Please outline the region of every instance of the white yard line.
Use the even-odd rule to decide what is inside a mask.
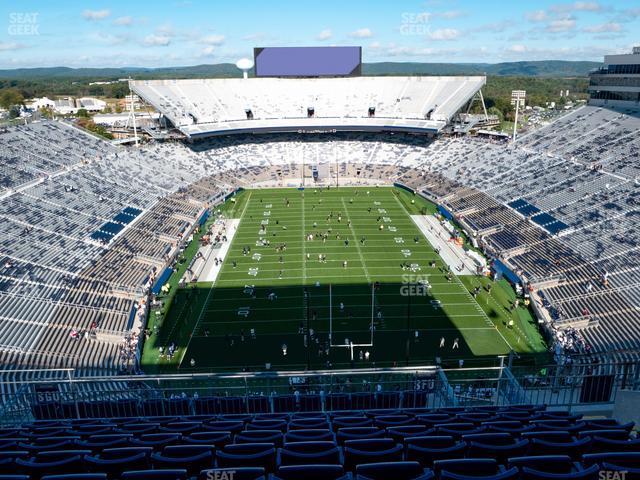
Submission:
[[[344,198],[342,198],[342,203],[345,210],[345,215],[350,227],[349,227],[353,236],[353,241],[356,246],[363,269],[368,282],[370,283],[371,279],[363,256],[361,250],[359,246],[359,242],[356,235],[350,220],[350,218],[346,204],[344,201]]]
[[[306,234],[305,211],[305,196],[303,191],[302,196],[302,233],[303,237],[302,244],[302,267],[303,285],[306,285],[307,276],[306,269]]]
[[[454,274],[453,276],[463,292],[465,292],[468,297],[479,312],[484,318],[487,325],[491,325],[496,331],[500,336],[507,346],[513,351],[513,348],[500,331],[495,323],[493,323],[486,313],[460,280],[457,275]],[[398,199],[395,195],[393,195],[396,200],[402,207],[407,215],[409,215],[413,220],[413,216],[409,214],[406,208]]]
[[[193,338],[196,331],[203,317],[210,299],[211,295],[215,288],[217,284],[217,277],[211,286],[211,287],[203,304],[197,320],[192,332],[182,354],[182,358],[180,360],[179,364],[180,366]],[[248,193],[248,197],[242,212],[238,220],[238,224],[241,225],[244,216],[248,207],[252,193],[250,190]]]

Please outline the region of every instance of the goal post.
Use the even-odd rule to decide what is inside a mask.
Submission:
[[[351,358],[353,361],[353,349],[356,347],[374,347],[374,334],[375,326],[374,322],[375,318],[375,287],[373,283],[371,285],[371,305],[369,326],[370,334],[369,336],[370,340],[368,343],[354,343],[352,339],[346,343],[334,343],[333,316],[333,295],[332,284],[329,284],[329,346],[332,348],[346,348],[350,350]]]

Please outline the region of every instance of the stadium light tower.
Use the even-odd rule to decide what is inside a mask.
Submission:
[[[514,143],[516,139],[517,125],[519,113],[519,110],[521,106],[524,108],[526,96],[526,91],[522,90],[513,90],[511,97],[511,105],[514,105],[516,108],[516,112],[514,125],[513,136]]]
[[[241,70],[242,70],[243,74],[243,78],[246,79],[248,78],[248,70],[250,70],[254,65],[254,61],[248,58],[242,58],[236,62],[236,67]]]

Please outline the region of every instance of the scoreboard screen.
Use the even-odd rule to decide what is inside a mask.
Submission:
[[[345,47],[276,47],[254,48],[255,73],[256,77],[324,77],[347,76],[361,76],[362,52],[361,47]]]

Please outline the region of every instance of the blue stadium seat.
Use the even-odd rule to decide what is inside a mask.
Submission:
[[[584,454],[582,457],[582,461],[585,466],[590,466],[596,464],[608,463],[617,465],[634,467],[640,465],[640,452],[604,452],[602,453],[594,453]]]
[[[107,448],[124,447],[130,445],[133,435],[131,434],[126,434],[119,433],[115,434],[106,434],[92,435],[85,439],[78,442],[78,447],[91,450],[95,452]]]
[[[594,419],[585,421],[587,430],[598,430],[602,429],[607,430],[613,429],[616,430],[621,429],[630,432],[636,424],[633,422],[629,422],[625,424],[620,424],[617,420],[613,419],[606,418],[604,419]]]
[[[118,427],[117,432],[122,433],[128,434],[130,433],[135,435],[148,434],[157,432],[159,427],[159,423],[127,423],[129,424],[124,424]]]
[[[80,438],[76,436],[70,437],[42,437],[34,439],[29,443],[21,442],[18,444],[19,448],[33,452],[48,450],[67,450],[77,448]]]
[[[441,472],[440,476],[440,480],[514,480],[518,478],[520,474],[517,468],[513,468],[491,475],[484,475],[480,476],[476,475],[466,475],[450,472],[445,470]]]
[[[405,461],[403,462],[382,462],[358,465],[356,468],[356,479],[359,480],[429,480],[434,478],[434,473],[430,470],[424,470],[418,462]]]
[[[273,443],[277,448],[283,445],[283,433],[279,430],[246,430],[236,434],[234,441],[236,444],[245,443]]]
[[[525,432],[533,430],[536,426],[524,424],[520,421],[506,420],[497,420],[495,421],[489,421],[482,424],[487,430],[487,432],[508,433],[515,435],[520,435]]]
[[[282,448],[278,450],[278,466],[293,465],[309,465],[314,464],[323,465],[335,465],[342,464],[342,450],[332,442],[320,441],[312,442],[296,442],[288,443]]]
[[[593,453],[600,452],[623,451],[640,452],[640,438],[636,438],[627,440],[618,440],[596,436],[593,437],[588,451]]]
[[[225,446],[223,450],[216,451],[216,458],[218,466],[225,468],[240,467],[262,467],[268,472],[274,472],[276,463],[276,451],[275,446],[271,443],[255,443],[251,444],[233,444]]]
[[[471,476],[489,476],[494,475],[500,472],[499,466],[496,460],[491,458],[479,459],[473,459],[457,458],[455,459],[448,459],[438,460],[433,462],[433,469],[437,477],[440,478],[441,472],[446,471],[457,474]]]
[[[363,416],[361,417],[346,417],[334,418],[332,422],[333,427],[336,431],[339,429],[347,427],[373,427],[373,420],[369,418]]]
[[[327,429],[302,429],[298,430],[292,430],[285,434],[284,442],[288,442],[313,441],[336,441],[335,434],[331,430]]]
[[[208,432],[196,432],[182,438],[182,442],[185,444],[197,444],[212,445],[218,449],[223,447],[228,444],[232,443],[232,439],[231,432],[227,431],[212,431]]]
[[[278,467],[277,478],[279,480],[348,480],[352,477],[349,474],[345,474],[344,469],[341,465],[290,465]]]
[[[475,425],[474,423],[464,422],[465,423],[455,422],[440,424],[435,425],[437,435],[451,435],[455,437],[461,437],[465,435],[477,433],[482,433],[486,430],[485,427]]]
[[[629,431],[622,429],[600,429],[598,430],[584,430],[577,432],[578,438],[583,438],[588,436],[594,438],[596,437],[614,440],[629,440]]]
[[[480,441],[467,440],[463,435],[463,439],[468,442],[467,456],[471,458],[495,458],[501,463],[505,463],[508,458],[525,454],[528,451],[529,441],[525,439],[516,440],[509,444],[487,443]]]
[[[220,479],[224,479],[226,478],[236,480],[267,480],[266,477],[265,469],[260,467],[236,467],[234,468],[219,468],[209,469],[201,471],[198,477],[198,480],[211,480],[216,478],[216,476]]]
[[[195,475],[202,470],[211,467],[213,464],[215,447],[210,445],[177,445],[164,447],[162,452],[156,452],[151,455],[151,461],[154,469],[171,469],[182,468],[186,469],[189,475]]]
[[[374,419],[374,425],[381,428],[385,428],[392,427],[408,425],[415,425],[415,418],[411,417],[407,415],[387,415],[385,416],[376,416]]]
[[[288,430],[290,431],[302,429],[329,429],[331,426],[329,422],[325,418],[319,417],[321,418],[303,418],[291,420],[288,424]]]
[[[620,478],[623,474],[625,480],[640,480],[640,467],[634,466],[622,466],[615,464],[604,462],[601,466],[603,470],[611,472],[620,472]]]
[[[236,434],[244,429],[245,425],[244,422],[239,421],[227,420],[221,420],[203,424],[202,429],[203,432],[209,431],[210,432],[229,432],[232,434]]]
[[[183,422],[173,422],[162,425],[159,428],[159,432],[171,433],[186,434],[197,431],[200,431],[202,427],[202,422],[185,421]]]
[[[284,433],[287,429],[288,424],[287,420],[283,419],[258,419],[246,424],[246,430],[277,430]]]
[[[352,440],[375,439],[384,438],[386,433],[385,430],[374,427],[345,427],[338,430],[336,437],[338,443],[342,445],[347,441]]]
[[[105,472],[112,476],[119,476],[122,472],[134,469],[149,469],[149,458],[152,452],[152,447],[126,447],[122,448],[112,448],[106,449],[96,455],[88,455],[83,459],[91,472]]]
[[[431,437],[412,437],[405,439],[406,455],[406,459],[420,462],[423,466],[428,467],[432,466],[434,461],[464,457],[467,446],[464,442],[458,441],[450,436],[433,436]]]
[[[349,440],[345,442],[344,451],[344,466],[347,471],[353,471],[357,465],[368,463],[398,461],[402,460],[403,446],[396,443],[393,439],[379,438],[380,439],[360,440]]]
[[[450,422],[454,422],[456,419],[456,417],[447,413],[430,413],[426,414],[416,415],[416,422],[427,426],[431,428],[435,427],[437,425],[444,424]]]
[[[163,470],[149,470],[127,471],[120,476],[121,480],[187,480],[187,471],[183,469],[167,469]]]
[[[248,418],[247,423],[254,421],[272,421],[276,420],[281,421],[289,421],[291,416],[289,412],[268,412],[254,415],[253,418]]]
[[[532,455],[552,455],[558,452],[569,455],[576,460],[579,459],[580,455],[586,451],[591,443],[591,439],[587,437],[579,440],[575,440],[567,443],[557,442],[552,442],[539,439],[532,439],[530,445],[529,453]]]
[[[107,480],[108,478],[107,473],[82,473],[72,474],[66,473],[68,474],[56,475],[47,475],[43,476],[41,480]],[[0,480],[9,480],[4,477],[0,475]],[[28,475],[24,478],[28,479]]]
[[[530,456],[514,457],[509,459],[507,464],[509,468],[515,467],[519,469],[526,467],[549,473],[559,473],[563,474],[572,472],[575,466],[572,458],[567,455],[549,455],[545,456]]]
[[[527,467],[523,467],[521,471],[521,475],[524,480],[595,480],[599,478],[599,473],[600,469],[598,465],[593,465],[585,469],[564,474],[556,473],[548,473]]]
[[[131,445],[139,447],[151,447],[156,450],[168,445],[173,445],[179,443],[181,436],[179,433],[152,433],[150,434],[143,434],[135,438],[131,439]]]
[[[403,426],[389,427],[386,429],[388,437],[392,438],[398,442],[403,443],[406,438],[421,436],[426,436],[430,434],[434,434],[435,430],[428,427],[424,425],[405,425]]]
[[[17,473],[26,474],[30,475],[32,479],[38,479],[42,476],[49,474],[76,473],[81,473],[85,471],[83,461],[83,457],[91,452],[88,451],[78,450],[69,450],[71,451],[41,452],[34,457],[24,458],[16,458],[14,464],[15,464]]]

